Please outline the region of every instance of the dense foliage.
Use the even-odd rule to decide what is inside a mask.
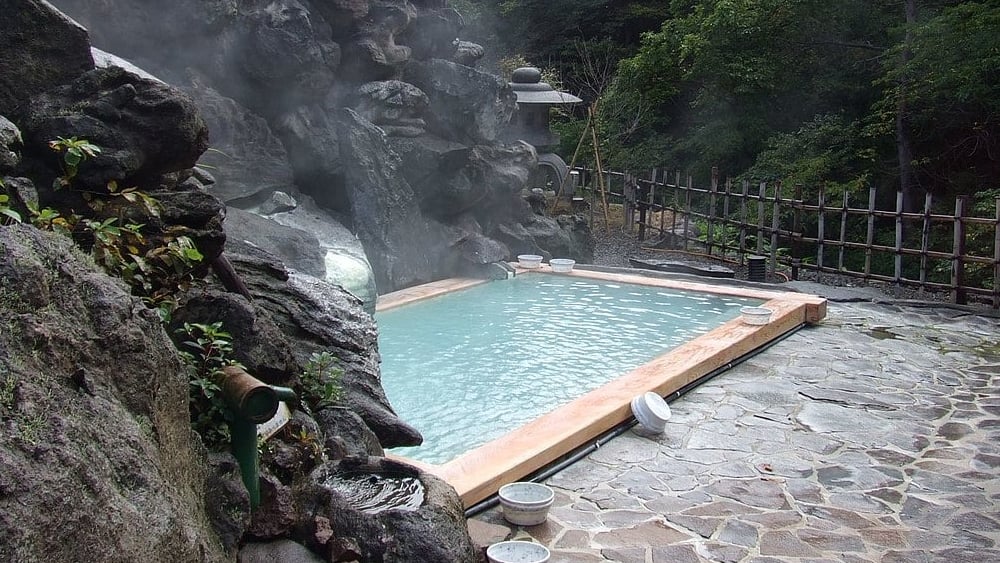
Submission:
[[[599,1],[464,0],[454,4],[500,57],[516,56],[559,73],[562,85],[596,106],[602,159],[609,167],[639,169],[654,167],[683,170],[703,180],[714,165],[728,175],[847,186],[872,185],[891,193],[900,186],[901,173],[908,192],[975,193],[995,186],[1000,163],[1000,4],[989,1],[907,0],[752,0]],[[584,128],[586,112],[580,111],[561,124],[564,157],[571,155]]]

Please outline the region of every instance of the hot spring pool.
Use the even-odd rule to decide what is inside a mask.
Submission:
[[[634,270],[602,271],[576,268],[572,273],[554,275],[544,263],[539,270],[523,271],[513,280],[490,282],[467,279],[442,280],[380,296],[377,305],[384,386],[399,415],[422,430],[428,445],[389,453],[402,455],[451,484],[468,507],[491,496],[504,484],[523,479],[593,441],[615,427],[632,419],[630,400],[647,391],[669,396],[804,324],[819,322],[826,315],[826,301],[816,296],[777,291],[734,283],[712,284],[673,277],[648,276]],[[773,312],[767,325],[750,325],[734,318],[741,303],[762,303]]]
[[[416,427],[425,436],[423,446],[393,449],[392,453],[431,464],[441,464],[513,430],[696,337],[736,317],[741,306],[760,304],[762,300],[566,276],[531,274],[481,285],[377,313],[383,389],[401,418]]]

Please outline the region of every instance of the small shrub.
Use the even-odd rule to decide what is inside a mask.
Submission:
[[[212,324],[186,323],[176,332],[186,339],[181,342],[183,349],[179,353],[187,369],[189,378],[189,406],[193,426],[209,449],[220,450],[228,445],[230,437],[228,426],[227,410],[221,392],[221,380],[223,367],[240,364],[229,358],[233,350],[230,333],[224,332],[221,321]]]
[[[340,381],[343,371],[339,366],[337,358],[328,352],[318,352],[311,355],[300,378],[303,397],[304,402],[312,409],[317,410],[336,404],[340,400],[342,391]]]

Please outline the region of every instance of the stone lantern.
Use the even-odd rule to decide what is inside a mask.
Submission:
[[[569,168],[562,159],[551,151],[559,142],[559,137],[549,129],[549,114],[552,107],[569,105],[581,102],[580,98],[568,93],[557,91],[549,84],[541,81],[541,71],[533,67],[521,67],[512,72],[511,86],[516,95],[517,109],[504,136],[509,140],[523,140],[535,147],[538,153],[539,171],[532,179],[531,187],[547,187],[556,191],[564,185],[563,196],[570,197],[576,187],[565,184]]]

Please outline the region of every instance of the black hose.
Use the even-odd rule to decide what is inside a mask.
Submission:
[[[637,420],[632,417],[600,435],[595,441],[580,447],[567,457],[553,463],[533,474],[526,480],[534,482],[542,482],[600,448],[612,439],[623,434],[637,424]],[[805,325],[801,324],[761,346],[748,352],[728,363],[713,370],[701,377],[686,384],[663,399],[669,403],[675,401],[694,388],[705,383],[720,374],[761,353],[795,333]],[[499,504],[499,497],[495,494],[465,510],[465,517],[470,518]]]

